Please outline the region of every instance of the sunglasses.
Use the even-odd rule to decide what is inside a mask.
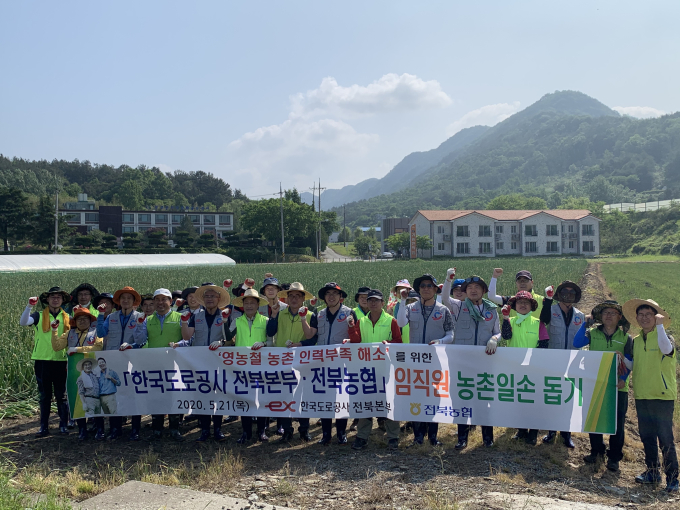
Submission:
[[[430,283],[421,283],[420,286],[421,289],[426,288],[424,289],[430,288],[434,288],[435,286],[434,284]]]
[[[477,276],[473,276],[475,277],[470,277],[465,280],[465,282],[469,284],[474,282],[476,283],[482,281],[482,278]]]

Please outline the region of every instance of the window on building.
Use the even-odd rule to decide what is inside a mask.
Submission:
[[[440,251],[444,251],[445,247],[444,243],[438,243],[437,246],[437,250]]]
[[[511,242],[511,249],[513,250],[517,250],[517,242]]]
[[[67,214],[63,216],[66,218],[67,223],[80,223],[81,221],[81,214],[79,213],[74,213],[72,214]]]
[[[88,233],[91,232],[91,231],[96,229],[97,228],[93,225],[88,225],[87,227],[87,231]]]
[[[557,236],[558,234],[558,225],[546,225],[546,236]]]
[[[504,248],[504,243],[502,242],[496,242],[496,250],[503,250]]]
[[[189,214],[191,215],[188,215],[192,223],[200,223],[200,215],[195,215]]]
[[[125,223],[134,223],[134,214],[130,213],[123,213],[122,216],[122,222]]]
[[[143,224],[143,223],[147,223],[147,224],[151,222],[151,214],[138,214],[138,223]]]
[[[184,215],[178,214],[180,215],[177,214],[173,215],[172,216],[172,223],[175,224],[180,224]]]
[[[478,237],[491,237],[491,226],[489,225],[481,225],[480,224],[479,229]]]
[[[142,232],[146,232],[151,229],[151,227],[145,226],[140,226],[142,227],[138,227],[138,231],[144,233]]]
[[[215,215],[204,215],[203,218],[204,224],[214,224],[215,222]]]
[[[594,234],[594,228],[592,224],[588,224],[590,225],[582,225],[582,235],[585,236],[593,236]]]
[[[231,215],[219,215],[219,224],[222,225],[231,225]]]
[[[558,251],[558,243],[556,242],[547,242],[546,245],[546,252],[549,253],[557,253]]]
[[[469,231],[469,227],[467,226],[457,226],[457,237],[468,237],[470,236]]]
[[[479,253],[482,254],[487,254],[491,253],[491,243],[486,242],[488,243],[479,243]]]
[[[569,241],[569,247],[570,249],[574,249],[575,247],[575,242],[573,241]]]
[[[582,247],[582,251],[585,252],[594,252],[594,242],[592,241],[583,241]]]
[[[166,224],[168,221],[168,215],[166,214],[156,214],[155,217],[155,223],[158,224]]]
[[[525,242],[525,252],[528,253],[537,253],[537,243],[535,242]]]
[[[134,232],[134,227],[130,226],[123,226],[122,228],[122,232],[125,233],[129,233]]]
[[[437,228],[437,233],[439,234],[443,234],[444,232],[444,227],[442,225],[438,225]]]
[[[537,236],[537,226],[535,225],[525,225],[525,236]]]
[[[459,254],[469,254],[469,243],[457,243],[456,248],[456,253]]]
[[[517,232],[517,226],[511,226],[511,234],[516,234]]]
[[[85,219],[86,223],[94,223],[98,222],[99,218],[98,217],[98,213],[85,213]]]
[[[574,231],[574,225],[568,225],[568,231],[569,233],[573,233]]]
[[[495,233],[498,234],[502,234],[503,232],[503,227],[502,225],[499,225],[495,226]]]

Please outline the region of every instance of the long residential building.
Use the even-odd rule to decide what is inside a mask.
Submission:
[[[408,223],[411,236],[411,258],[440,256],[447,257],[491,257],[507,255],[522,256],[573,255],[596,256],[600,251],[599,219],[586,210],[419,210]],[[432,248],[428,250],[416,250],[415,236],[428,236],[432,242]]]

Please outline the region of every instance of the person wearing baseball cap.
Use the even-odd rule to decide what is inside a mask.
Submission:
[[[50,434],[49,429],[49,418],[51,410],[52,396],[55,397],[59,419],[59,430],[61,434],[68,434],[69,412],[66,395],[67,364],[65,351],[55,352],[52,347],[51,340],[52,335],[51,324],[55,321],[59,321],[58,332],[59,336],[70,329],[70,322],[68,314],[61,307],[70,301],[71,296],[57,285],[37,296],[30,297],[20,319],[19,325],[26,327],[34,326],[34,345],[31,357],[33,361],[39,397],[40,427],[35,437],[44,437]],[[43,305],[42,311],[30,312],[39,302]]]
[[[678,463],[673,430],[673,422],[675,403],[677,398],[676,353],[673,337],[667,334],[666,329],[672,323],[669,314],[656,302],[650,299],[632,299],[623,304],[623,315],[632,325],[640,328],[640,332],[633,340],[633,389],[636,406],[640,439],[644,446],[646,470],[635,478],[636,483],[655,485],[661,482],[661,472],[662,465],[666,476],[666,492],[679,492]],[[658,449],[660,445],[663,463],[659,463]]]
[[[171,292],[165,288],[159,288],[153,293],[154,298],[155,310],[153,314],[145,318],[139,317],[138,322],[133,334],[135,342],[132,346],[136,348],[142,347],[155,348],[167,348],[173,344],[182,340],[181,321],[181,314],[171,309],[173,301]],[[180,419],[180,414],[168,414],[169,430],[171,438],[177,441],[182,441],[183,437],[179,429]],[[152,427],[154,439],[161,439],[166,415],[152,415]]]
[[[583,458],[586,463],[595,464],[607,457],[606,468],[615,472],[619,470],[619,463],[623,458],[623,447],[625,440],[625,420],[628,408],[629,378],[630,370],[626,365],[627,362],[632,368],[633,350],[633,338],[628,332],[630,324],[623,315],[621,306],[618,302],[611,300],[606,300],[595,306],[578,331],[573,342],[575,348],[582,348],[589,344],[589,350],[594,351],[616,352],[618,360],[618,373],[617,420],[616,433],[609,436],[609,449],[608,452],[602,434],[589,434],[591,453]]]
[[[550,338],[549,345],[550,349],[572,350],[576,349],[574,342],[575,336],[585,321],[585,314],[573,306],[581,300],[581,289],[577,284],[571,281],[564,281],[555,289],[555,294],[558,304],[553,304],[552,286],[546,289],[546,296],[543,300],[544,305],[540,317],[541,322],[545,324],[548,329]],[[571,449],[575,448],[570,432],[562,431],[560,435],[565,446]],[[556,431],[549,431],[547,435],[543,437],[543,442],[548,443],[554,442],[556,438]]]
[[[533,276],[528,270],[521,270],[516,273],[515,279],[517,291],[525,291],[530,292],[538,304],[538,308],[531,314],[540,319],[542,310],[544,305],[542,296],[534,292],[533,287],[534,287]],[[508,303],[509,299],[514,296],[501,296],[497,294],[497,280],[503,273],[503,268],[495,268],[492,275],[489,285],[488,295],[490,300],[497,304],[502,306]],[[511,316],[515,316],[516,312],[511,309]],[[546,292],[550,289],[553,287],[547,287]]]

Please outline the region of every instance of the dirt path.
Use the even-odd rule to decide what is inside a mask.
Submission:
[[[609,299],[614,299],[613,295],[607,286],[606,282],[602,274],[600,264],[598,263],[588,263],[586,271],[579,284],[582,290],[582,296],[581,300],[577,306],[577,308],[587,315],[591,312],[592,308],[603,301]]]

